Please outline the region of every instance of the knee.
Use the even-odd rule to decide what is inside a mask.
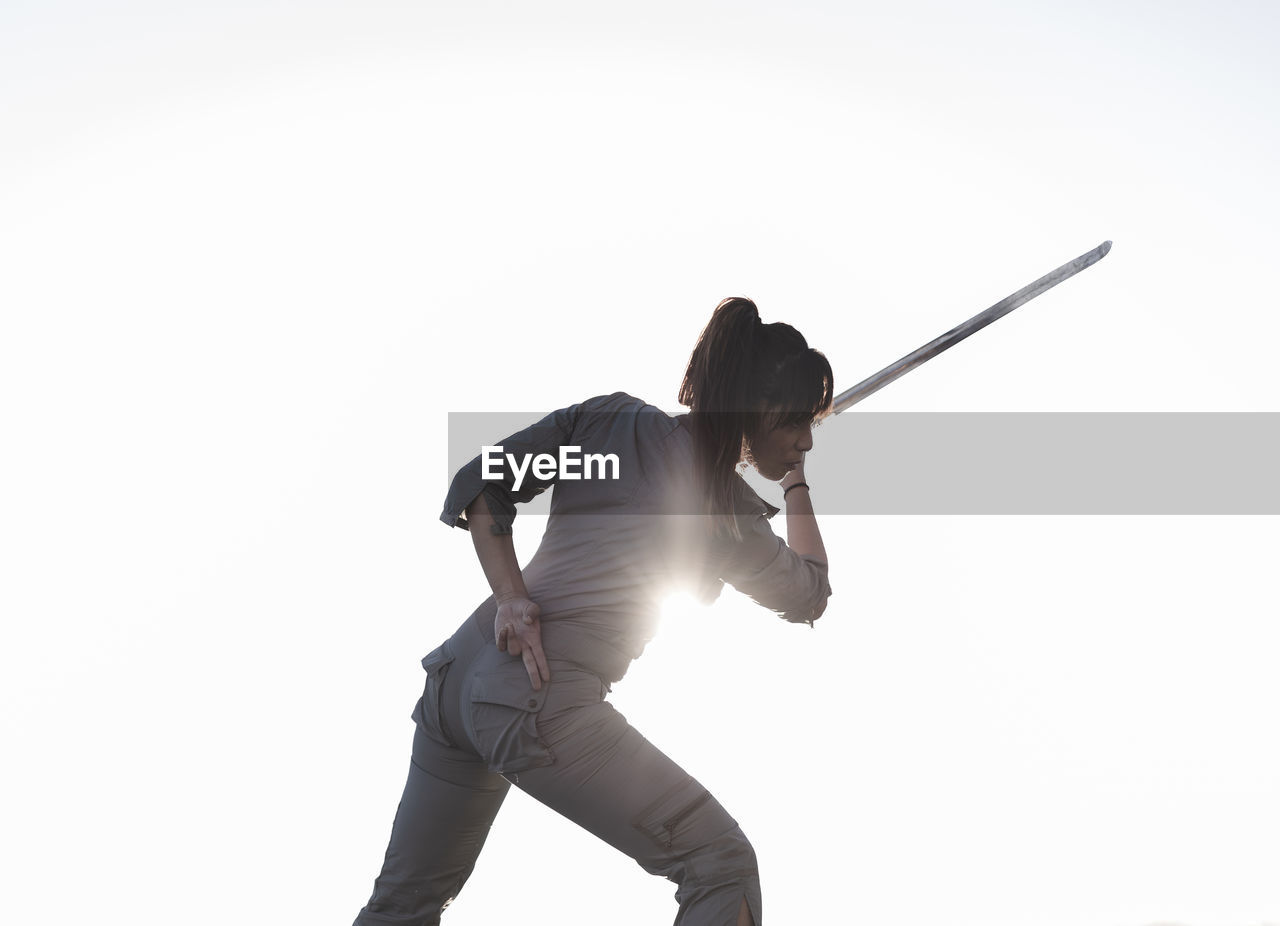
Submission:
[[[663,876],[679,886],[676,895],[682,907],[708,905],[717,912],[721,906],[734,913],[723,921],[731,923],[743,897],[758,911],[759,881],[756,855],[750,841],[736,822],[710,793],[695,780],[687,776],[653,802],[632,824],[649,839],[648,849],[634,856],[648,872]]]
[[[687,882],[710,885],[756,878],[757,866],[754,849],[742,829],[713,796],[694,779],[687,777],[649,806],[632,824],[658,847],[658,853],[646,853],[636,857],[651,873],[659,874],[678,884]]]
[[[676,897],[682,912],[677,922],[739,922],[740,909],[745,905],[750,913],[750,922],[760,924],[761,890],[755,852],[742,830],[736,827],[732,830],[682,859],[672,879],[678,882]]]
[[[755,852],[750,842],[738,826],[685,857],[685,880],[695,884],[710,887],[728,884],[758,883],[758,870]]]

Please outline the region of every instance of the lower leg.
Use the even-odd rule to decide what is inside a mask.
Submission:
[[[401,801],[398,807],[382,868],[369,901],[355,920],[355,926],[435,926],[442,911],[454,898],[470,875],[510,785],[478,763],[432,741],[418,727],[414,744],[414,757]]]

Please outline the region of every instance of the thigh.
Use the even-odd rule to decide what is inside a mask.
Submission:
[[[468,701],[468,737],[486,763],[521,789],[635,860],[644,870],[676,882],[680,926],[708,926],[734,922],[745,902],[755,924],[761,924],[759,878],[753,849],[737,823],[707,789],[638,732],[604,699],[605,687],[595,675],[552,662],[552,681],[535,693],[519,663],[472,677],[472,696]]]
[[[706,850],[739,828],[737,822],[704,787],[630,725],[606,700],[553,713],[539,719],[538,733],[556,758],[553,765],[527,770],[511,777],[518,787],[637,861],[646,870],[679,881],[699,878]],[[754,871],[754,858],[743,855],[742,864],[744,874]],[[721,857],[710,862],[723,867],[724,861]]]

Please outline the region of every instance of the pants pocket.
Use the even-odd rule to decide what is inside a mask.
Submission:
[[[427,674],[423,694],[416,705],[412,718],[432,738],[449,747],[456,746],[444,728],[441,700],[441,692],[450,667],[454,660],[454,655],[447,641],[422,659],[422,665]]]
[[[540,690],[533,690],[523,660],[515,659],[495,669],[475,675],[470,682],[469,710],[464,715],[473,744],[492,770],[500,774],[517,773],[528,769],[553,764],[554,756],[539,737],[537,726],[538,716],[544,705],[551,682],[544,683]]]
[[[650,805],[632,821],[632,825],[664,850],[687,851],[708,835],[705,830],[706,822],[699,813],[712,799],[712,795],[694,779],[687,778]],[[730,826],[735,824],[725,813],[724,819]],[[715,837],[719,832],[711,832],[710,836]]]

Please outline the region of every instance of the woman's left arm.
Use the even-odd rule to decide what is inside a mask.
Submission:
[[[784,491],[785,517],[788,545],[799,554],[812,557],[824,563],[829,562],[815,515],[802,460],[800,464],[783,478],[780,484]],[[789,491],[793,485],[798,487]]]
[[[738,544],[720,573],[720,577],[748,596],[792,622],[812,623],[824,613],[831,590],[828,580],[827,556],[807,488],[800,487],[785,493],[787,542],[774,534],[768,523],[769,505],[750,492],[757,509],[751,516],[751,524],[744,524],[744,540]],[[781,480],[784,488],[805,480],[802,464]]]

